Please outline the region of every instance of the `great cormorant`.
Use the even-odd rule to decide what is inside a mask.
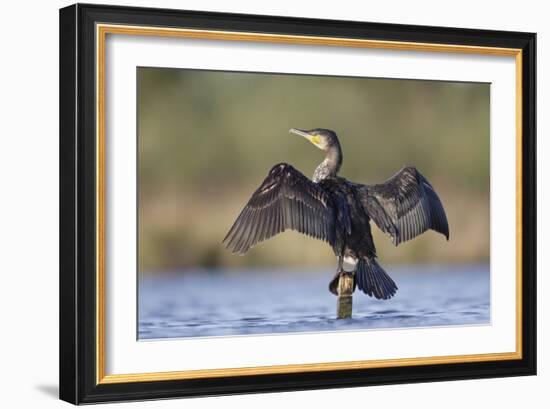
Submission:
[[[291,229],[327,242],[331,245],[337,257],[337,271],[329,286],[329,290],[336,295],[339,274],[355,274],[354,284],[365,293],[378,299],[390,299],[396,292],[398,287],[378,263],[370,225],[370,219],[385,233],[389,234],[395,246],[411,239],[431,228],[449,238],[449,230],[446,215],[440,200],[433,187],[414,166],[406,166],[382,184],[364,185],[351,182],[337,175],[342,163],[342,151],[336,132],[319,128],[308,131],[292,128],[290,132],[304,137],[317,147],[326,152],[326,157],[315,170],[312,181],[289,164],[283,163],[274,166],[259,188],[255,191],[222,242],[230,251],[237,254],[243,254],[256,244],[286,230]]]

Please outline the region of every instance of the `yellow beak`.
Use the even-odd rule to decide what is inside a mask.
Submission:
[[[313,144],[318,147],[320,142],[320,137],[317,135],[311,134],[305,131],[295,128],[291,128],[288,132],[293,133],[299,135],[307,139]]]

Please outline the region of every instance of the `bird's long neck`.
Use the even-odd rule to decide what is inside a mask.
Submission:
[[[336,176],[342,164],[343,158],[342,150],[338,142],[335,145],[330,147],[327,151],[325,158],[317,167],[314,173],[313,178],[314,183],[319,181],[327,178]]]

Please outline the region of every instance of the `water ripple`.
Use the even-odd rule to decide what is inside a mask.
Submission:
[[[335,320],[336,298],[326,290],[327,282],[331,277],[325,272],[259,272],[236,274],[208,274],[202,273],[148,277],[140,280],[139,291],[138,338],[151,339],[178,337],[218,336],[347,330],[482,324],[490,323],[489,265],[482,266],[420,267],[390,271],[399,287],[397,295],[389,301],[376,300],[356,291],[353,301],[354,317],[348,320]],[[245,288],[247,297],[242,296]]]

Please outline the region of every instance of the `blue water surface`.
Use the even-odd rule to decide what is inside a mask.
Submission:
[[[433,266],[422,266],[385,268],[400,288],[391,300],[376,300],[356,290],[353,299],[353,318],[344,320],[336,320],[336,297],[328,292],[328,283],[332,276],[332,270],[314,271],[289,270],[235,271],[224,272],[214,271],[202,271],[144,276],[139,280],[138,309],[138,339],[263,334],[367,329],[490,324],[490,282],[489,265],[455,265]]]

